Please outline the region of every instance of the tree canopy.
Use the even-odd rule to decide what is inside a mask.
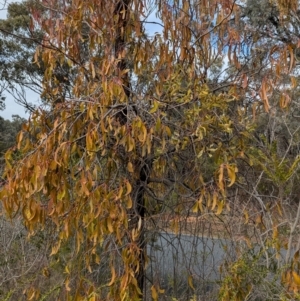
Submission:
[[[4,184],[0,192],[3,209],[10,218],[21,216],[29,235],[34,236],[51,228],[51,256],[64,261],[64,278],[61,282],[58,297],[62,300],[145,300],[149,292],[155,301],[164,293],[158,282],[145,276],[151,261],[149,253],[149,233],[171,232],[182,233],[182,221],[208,215],[234,227],[237,217],[226,220],[232,211],[239,216],[252,234],[244,237],[249,250],[228,265],[219,294],[219,300],[244,300],[248,296],[257,301],[252,284],[247,282],[246,268],[265,258],[269,267],[268,247],[280,253],[283,224],[291,226],[286,249],[286,260],[277,265],[282,276],[283,298],[293,298],[299,290],[298,256],[293,247],[300,213],[297,197],[299,128],[291,116],[298,115],[297,93],[298,61],[298,1],[188,1],[86,0],[42,0],[10,5],[8,21],[0,21],[0,32],[5,36],[0,45],[0,59],[3,55],[2,78],[9,88],[14,89],[13,82],[40,91],[44,106],[33,111],[29,120],[18,134],[16,146],[5,153]],[[46,295],[37,284],[24,289],[28,300],[39,300]],[[149,15],[155,13],[162,30],[151,35],[146,31]],[[260,243],[261,253],[249,256],[254,243]],[[188,283],[192,290],[197,277],[189,272]],[[258,264],[250,271],[255,275]],[[48,266],[43,272],[47,277]],[[193,235],[201,235],[197,229]]]

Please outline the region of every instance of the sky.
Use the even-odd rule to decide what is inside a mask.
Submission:
[[[5,106],[6,106],[5,110],[1,111],[0,112],[0,116],[6,119],[12,119],[12,115],[18,115],[22,117],[27,118],[29,117],[29,114],[25,112],[25,111],[24,107],[23,107],[14,101],[13,97],[7,93],[5,93],[6,100],[5,101]],[[6,17],[7,10],[6,9],[8,4],[12,2],[22,2],[19,0],[0,0],[0,19],[5,19]],[[29,103],[34,103],[32,104],[38,103],[39,95],[27,89],[26,92],[26,98]],[[161,26],[154,24],[147,24],[146,29],[147,33],[151,35],[155,33],[156,32],[160,32],[161,30]],[[148,17],[147,21],[152,22],[156,22],[158,21],[156,17],[155,16],[155,12],[154,12]]]

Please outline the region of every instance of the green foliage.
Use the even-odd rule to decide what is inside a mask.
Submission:
[[[234,301],[253,300],[257,301],[270,300],[280,300],[278,293],[282,290],[280,282],[281,272],[276,266],[276,260],[272,251],[272,249],[266,250],[258,250],[257,246],[256,248],[244,250],[234,262],[227,264],[226,262],[222,267],[222,273],[224,273],[224,277],[222,280],[218,300],[223,301]],[[268,265],[266,265],[266,261],[268,261]],[[272,265],[275,267],[272,269]]]
[[[41,43],[42,35],[40,29],[32,30],[30,11],[37,3],[33,1],[24,1],[20,3],[10,3],[7,8],[7,18],[0,20],[0,78],[1,82],[0,87],[2,101],[5,101],[5,94],[10,94],[21,104],[28,110],[32,110],[33,107],[25,96],[25,88],[40,94],[42,90],[41,79],[45,70],[41,66],[34,64],[34,55],[36,47]]]
[[[12,121],[6,120],[1,117],[0,118],[0,140],[1,138],[0,145],[0,155],[2,158],[4,154],[8,149],[16,144],[16,138],[19,131],[21,130],[22,126],[26,120],[22,118],[17,115],[13,115],[13,117]]]

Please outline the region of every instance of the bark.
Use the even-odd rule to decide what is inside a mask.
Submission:
[[[146,248],[145,233],[144,222],[146,213],[145,202],[144,198],[145,190],[150,174],[152,166],[152,161],[146,159],[141,167],[139,175],[139,179],[137,181],[136,185],[137,189],[135,201],[136,206],[137,222],[140,220],[141,222],[141,226],[140,235],[138,241],[138,245],[140,250],[139,259],[139,270],[136,276],[138,284],[138,286],[143,294],[145,282],[145,258]]]

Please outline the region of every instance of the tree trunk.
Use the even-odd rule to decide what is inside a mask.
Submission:
[[[139,268],[136,277],[139,288],[143,297],[145,272],[145,256],[146,248],[144,226],[145,210],[144,195],[146,182],[149,176],[150,166],[146,161],[141,167],[139,177],[136,183],[136,188],[134,198],[135,214],[134,219],[136,220],[135,225],[136,228],[140,227],[140,233],[137,244],[140,251],[138,261]],[[124,29],[128,24],[129,11],[128,10],[131,0],[120,0],[117,4],[115,10],[115,14],[117,17],[115,47],[114,45],[115,54],[115,58],[119,60],[117,66],[118,78],[122,80],[122,86],[128,102],[130,101],[131,93],[131,89],[130,78],[128,72],[124,73],[123,71],[127,68],[127,58],[122,56],[126,46],[126,37]],[[127,107],[125,104],[124,107],[118,114],[117,118],[122,125],[127,124]]]
[[[139,268],[138,272],[136,276],[139,288],[143,294],[145,282],[145,262],[146,250],[145,231],[144,224],[146,211],[145,204],[144,193],[145,195],[145,188],[147,184],[148,178],[149,178],[152,165],[152,161],[146,159],[140,169],[139,178],[136,184],[135,206],[137,218],[136,228],[137,226],[138,228],[140,223],[140,234],[138,240],[138,246],[140,251],[139,258]]]

